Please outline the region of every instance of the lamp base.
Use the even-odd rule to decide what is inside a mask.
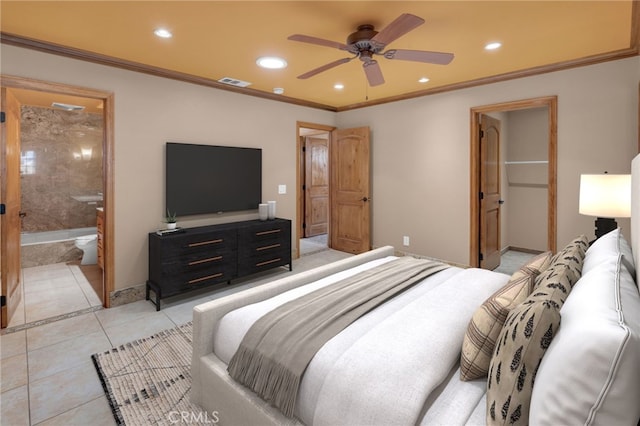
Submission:
[[[595,233],[596,239],[597,239],[606,234],[616,229],[617,229],[617,222],[612,218],[602,218],[598,217],[595,221],[595,228],[596,226]]]

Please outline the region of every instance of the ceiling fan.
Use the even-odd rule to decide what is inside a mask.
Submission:
[[[379,32],[375,30],[373,25],[367,24],[358,26],[357,31],[349,35],[345,44],[306,35],[296,34],[289,36],[289,40],[302,42],[340,49],[351,53],[356,56],[337,60],[314,69],[298,76],[299,79],[306,79],[357,58],[363,62],[363,68],[370,86],[376,86],[385,83],[378,61],[374,59],[374,55],[381,55],[388,59],[422,62],[445,65],[450,63],[454,57],[452,53],[399,49],[384,50],[386,46],[400,37],[424,23],[424,19],[414,15],[405,13],[401,15]]]

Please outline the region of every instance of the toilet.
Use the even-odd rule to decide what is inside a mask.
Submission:
[[[75,240],[75,246],[79,249],[83,251],[83,256],[81,261],[81,265],[91,265],[97,263],[97,233],[92,235],[88,235],[77,237]]]

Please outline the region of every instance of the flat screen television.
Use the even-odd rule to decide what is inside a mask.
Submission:
[[[219,213],[257,209],[261,201],[262,149],[166,142],[166,210],[179,216]]]

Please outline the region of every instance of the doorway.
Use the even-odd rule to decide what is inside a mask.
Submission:
[[[109,295],[113,288],[113,147],[113,97],[110,93],[14,77],[2,76],[3,92],[8,93],[18,105],[17,124],[12,124],[18,131],[14,142],[3,137],[3,162],[7,160],[5,153],[12,150],[19,152],[19,170],[8,174],[4,168],[2,180],[13,185],[22,196],[6,210],[8,215],[20,215],[16,223],[2,216],[2,263],[20,271],[3,271],[2,294],[21,292],[23,297],[7,298],[7,305],[3,306],[2,327],[21,326],[83,310],[109,306]],[[50,287],[48,296],[44,297],[43,285]],[[6,193],[2,193],[2,203],[6,203]],[[17,280],[5,279],[16,275]],[[57,181],[58,187],[49,184]],[[55,302],[57,296],[62,303]]]
[[[371,250],[371,160],[370,131],[369,127],[342,129],[321,125],[298,122],[296,127],[297,149],[296,173],[297,177],[297,238],[296,243],[297,255],[300,256],[300,238],[305,235],[305,228],[309,228],[309,223],[320,223],[327,232],[327,247],[336,250],[356,254]],[[306,186],[307,170],[315,168],[323,170],[313,178],[322,183],[320,194],[328,193],[328,197],[322,195],[320,204],[328,204],[328,211],[321,209],[320,220],[311,217],[305,224],[305,210],[313,212],[313,207],[307,199],[313,198],[307,195]],[[327,144],[316,152],[319,154],[314,167],[313,156],[307,157],[306,152],[303,148],[307,145],[307,137],[310,133],[316,136],[326,134]],[[326,184],[328,171],[328,187]]]
[[[329,232],[330,215],[329,194],[329,183],[330,179],[329,170],[329,150],[332,127],[306,123],[298,123],[298,175],[300,189],[298,199],[298,228],[297,251],[298,255],[302,256],[326,250],[330,247]]]
[[[469,264],[474,267],[482,267],[482,241],[488,237],[482,233],[486,232],[482,225],[481,177],[482,163],[482,152],[480,128],[483,115],[499,115],[517,111],[540,110],[545,111],[546,137],[546,158],[527,158],[523,160],[499,160],[500,175],[506,177],[507,184],[511,179],[516,187],[532,189],[544,189],[546,194],[546,207],[544,217],[546,224],[546,233],[541,229],[536,229],[538,233],[546,236],[544,249],[556,252],[556,243],[557,163],[557,97],[553,96],[484,106],[471,109],[470,186],[470,253]],[[518,204],[509,205],[510,200],[506,199],[505,206],[500,205],[499,210],[506,209],[511,209],[510,214],[515,214]],[[541,174],[534,169],[544,166],[544,174],[532,180],[531,176]],[[505,244],[505,237],[498,241],[502,249],[506,249]],[[519,181],[520,176],[527,176],[527,182]],[[504,225],[500,224],[497,230],[499,236],[500,229],[505,229]]]

